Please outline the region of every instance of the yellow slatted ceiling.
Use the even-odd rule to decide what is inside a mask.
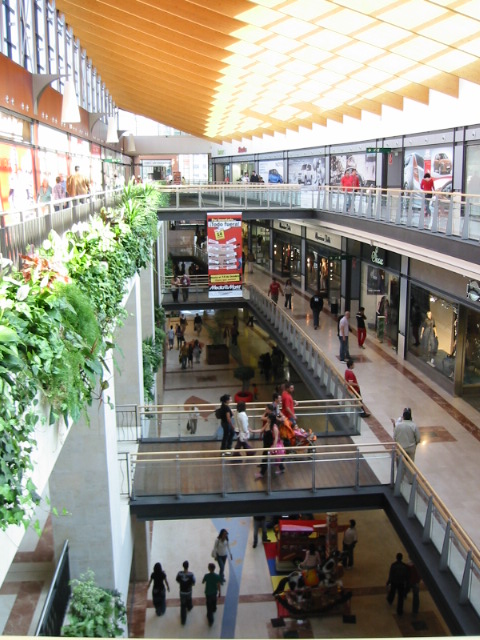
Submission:
[[[115,0],[56,0],[56,8],[61,12],[106,85],[116,105],[120,108],[152,119],[190,134],[218,142],[289,130],[297,131],[300,126],[325,125],[328,118],[342,123],[344,116],[360,118],[363,111],[380,114],[383,105],[402,110],[405,97],[428,105],[430,89],[458,97],[459,79],[480,83],[480,0]]]

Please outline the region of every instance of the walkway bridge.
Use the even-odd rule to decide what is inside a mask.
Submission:
[[[427,259],[447,268],[452,268],[452,259],[472,277],[479,277],[475,270],[480,263],[480,196],[443,191],[436,193],[432,201],[430,217],[425,215],[425,194],[421,192],[396,189],[358,188],[352,198],[352,203],[340,187],[326,186],[310,189],[297,185],[259,185],[244,183],[235,185],[217,184],[159,186],[161,190],[169,193],[171,205],[158,211],[161,220],[198,222],[205,219],[207,212],[222,211],[241,211],[245,220],[299,219],[320,221],[323,226],[352,238],[375,243],[388,238],[399,246],[404,254],[423,260]],[[121,190],[111,190],[80,197],[65,199],[63,208],[56,211],[53,203],[32,205],[19,211],[0,212],[0,253],[17,264],[19,254],[25,253],[30,245],[38,246],[45,240],[52,229],[60,233],[83,220],[102,206],[112,206],[118,198]]]

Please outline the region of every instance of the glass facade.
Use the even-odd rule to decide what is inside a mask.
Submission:
[[[395,350],[398,345],[400,283],[398,275],[376,265],[362,261],[361,290],[360,296],[361,304],[365,309],[365,314],[367,318],[367,325],[370,330],[374,330],[377,334],[378,339],[382,342],[388,342]]]
[[[408,352],[421,360],[453,382],[457,355],[458,305],[442,297],[416,285],[412,285],[410,291],[408,345]],[[467,340],[466,359],[469,349],[468,344],[473,342],[469,336]],[[480,350],[478,363],[480,367]],[[472,327],[476,321],[472,320]],[[465,375],[468,374],[465,367]]]
[[[341,253],[330,246],[307,242],[306,269],[305,277],[306,281],[306,289],[314,293],[318,288],[326,300],[331,304],[340,301],[341,271]]]
[[[301,277],[301,238],[277,232],[274,235],[273,258],[273,271],[283,278],[290,278],[299,282]]]

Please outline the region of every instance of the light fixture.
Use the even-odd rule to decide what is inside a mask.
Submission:
[[[130,133],[127,137],[126,150],[124,151],[128,154],[135,154],[136,152],[135,142],[133,134]]]
[[[107,118],[108,122],[108,127],[107,134],[106,143],[115,144],[119,142],[119,139],[117,129],[116,116],[110,116]]]
[[[62,77],[67,77],[65,84],[62,102],[61,122],[68,124],[81,122],[74,82],[73,78],[69,78],[64,74],[32,74],[32,87],[34,114],[38,116],[38,104],[41,96],[48,85]]]
[[[76,95],[75,84],[73,78],[67,78],[65,82],[62,105],[61,120],[62,123],[77,123],[81,122],[81,119]]]

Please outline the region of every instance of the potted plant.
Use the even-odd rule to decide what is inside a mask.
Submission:
[[[124,635],[126,620],[126,608],[118,592],[100,587],[96,584],[94,572],[90,570],[80,576],[80,580],[73,580],[69,583],[73,588],[67,616],[67,623],[62,629],[62,635],[68,637],[99,637],[112,638]]]
[[[248,390],[250,385],[250,380],[255,376],[255,371],[253,367],[249,366],[241,366],[234,370],[234,377],[242,381],[242,390],[236,393],[234,397],[235,402],[251,402],[253,399],[253,394]]]

